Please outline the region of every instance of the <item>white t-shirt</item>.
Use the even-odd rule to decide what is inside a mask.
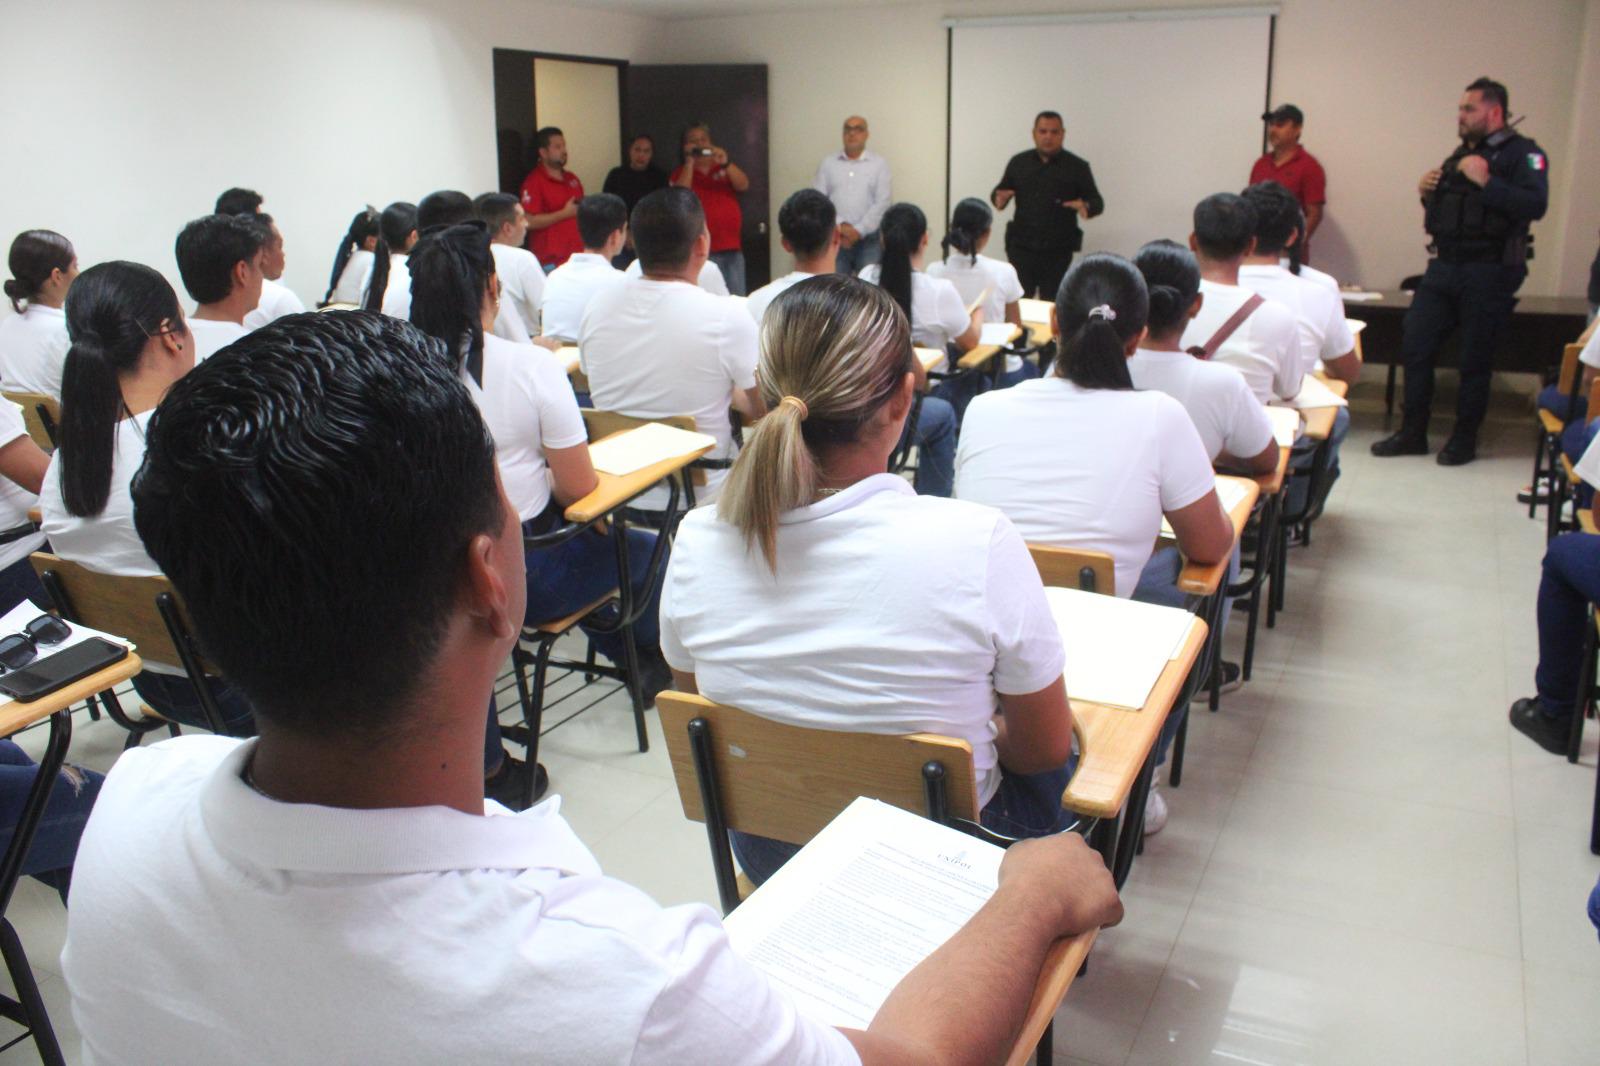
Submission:
[[[759,328],[767,309],[774,300],[785,291],[799,282],[816,275],[795,270],[759,288],[749,295],[746,302],[746,309]]]
[[[661,650],[671,667],[696,674],[697,689],[710,698],[783,723],[889,735],[925,731],[963,738],[972,745],[981,803],[987,803],[1000,783],[992,718],[998,708],[997,693],[1027,694],[1043,689],[1062,674],[1065,654],[1034,563],[1013,525],[993,509],[917,494],[903,478],[880,473],[780,517],[775,577],[759,550],[747,550],[737,529],[719,520],[714,508],[697,509],[686,517],[675,540],[661,601]]]
[[[5,477],[0,475],[0,531],[8,530],[29,523],[28,511],[37,504],[38,498],[26,489]],[[27,435],[21,406],[0,398],[0,449]],[[24,559],[44,545],[45,538],[43,534],[36,533],[13,542],[0,545],[0,570]]]
[[[1600,369],[1600,329],[1596,329],[1590,336],[1580,351],[1579,361],[1585,365]],[[1600,412],[1589,412],[1589,418],[1600,416]]]
[[[1331,290],[1338,296],[1340,292],[1340,287],[1336,278],[1330,274],[1317,269],[1307,264],[1302,264],[1298,276],[1310,280]],[[1290,264],[1288,259],[1284,257],[1279,259],[1279,265],[1287,269]]]
[[[250,788],[240,777],[254,742],[209,736],[186,736],[124,753],[108,775],[78,849],[62,968],[87,1064],[258,1063],[569,1063],[852,1066],[860,1061],[842,1033],[801,1016],[761,973],[733,952],[715,912],[700,903],[664,909],[635,888],[606,877],[550,799],[521,814],[470,815],[441,806],[366,811],[274,802]]]
[[[0,322],[0,382],[5,390],[41,393],[59,399],[62,374],[70,342],[63,310],[31,302],[21,314],[11,315]]]
[[[1302,374],[1311,372],[1319,359],[1326,362],[1349,354],[1355,348],[1355,340],[1346,321],[1344,303],[1338,294],[1312,280],[1294,275],[1281,266],[1255,265],[1246,264],[1239,269],[1240,285],[1287,307],[1296,315]]]
[[[364,304],[375,260],[375,253],[359,248],[354,249],[329,297],[329,303]]]
[[[961,295],[950,280],[932,277],[921,271],[912,271],[911,331],[914,345],[944,351],[949,343],[967,331],[971,322]],[[872,284],[878,284],[881,271],[879,264],[871,264],[859,271],[859,278]]]
[[[1271,422],[1236,368],[1195,358],[1184,352],[1157,351],[1140,348],[1127,363],[1134,384],[1137,389],[1159,391],[1175,398],[1188,413],[1212,462],[1224,451],[1236,457],[1247,458],[1259,455],[1273,438]]]
[[[391,270],[381,309],[383,313],[409,322],[411,306],[411,278],[407,256],[391,255]],[[502,298],[492,332],[506,340],[522,343],[531,339],[519,316],[508,302]]]
[[[1291,309],[1268,298],[1237,328],[1212,357],[1214,361],[1236,367],[1244,376],[1257,400],[1264,404],[1274,399],[1286,399],[1297,395],[1306,366],[1301,365],[1300,344],[1295,315]],[[1180,341],[1184,347],[1204,346],[1216,332],[1253,294],[1252,290],[1240,286],[1220,284],[1202,278],[1200,291],[1204,298],[1199,314],[1191,320]]]
[[[756,326],[738,301],[713,295],[687,282],[637,278],[596,292],[584,314],[579,334],[580,357],[595,408],[642,418],[693,415],[698,430],[718,440],[709,458],[730,458],[734,451],[728,411],[734,391],[754,388],[758,354]],[[696,488],[696,503],[714,500],[726,470],[706,470],[706,485]],[[635,504],[648,510],[665,507],[667,491],[658,487]]]
[[[592,296],[601,288],[622,281],[626,275],[616,269],[606,257],[595,253],[579,252],[572,255],[545,278],[542,308],[542,328],[544,335],[576,342],[584,313]]]
[[[256,308],[245,315],[244,324],[246,331],[254,330],[284,316],[305,312],[304,304],[289,288],[276,281],[263,278],[261,297]]]
[[[1205,447],[1182,405],[1162,392],[1130,390],[1086,390],[1053,375],[976,397],[966,410],[956,458],[955,489],[957,497],[993,506],[1006,513],[1028,543],[1108,552],[1115,560],[1115,592],[1129,598],[1159,534],[1163,514],[1186,507],[1214,489],[1215,478]]]
[[[67,513],[61,491],[61,451],[53,452],[44,476],[39,499],[42,520],[41,527],[56,555],[102,573],[133,576],[160,576],[161,570],[149,556],[134,526],[130,484],[145,455],[145,432],[153,410],[120,421],[116,427],[112,468],[107,503],[101,514],[88,519]]]
[[[550,351],[530,344],[516,344],[490,334],[484,337],[483,384],[480,389],[463,371],[463,376],[495,441],[497,465],[507,494],[523,522],[538,516],[547,506],[551,492],[544,450],[572,447],[587,442],[586,430],[564,368]]]
[[[191,316],[185,320],[195,343],[195,362],[198,364],[228,345],[245,336],[250,330],[239,323],[196,318]]]
[[[700,287],[713,295],[724,296],[730,295],[724,276],[716,263],[708,259],[700,269],[697,280]],[[642,263],[636,258],[627,267],[624,272],[628,278],[643,278]]]
[[[1013,264],[981,255],[973,257],[955,253],[943,261],[934,263],[926,269],[930,277],[947,279],[955,285],[965,306],[969,306],[988,290],[982,306],[985,323],[1005,322],[1007,305],[1021,299],[1024,292]],[[1013,372],[1021,367],[1022,359],[1017,355],[1006,355],[1006,370]]]
[[[1574,467],[1574,472],[1586,483],[1593,487],[1600,487],[1600,435],[1597,435],[1587,446]]]
[[[536,257],[528,249],[496,243],[490,245],[501,290],[501,307],[510,309],[517,315],[529,337],[539,335],[540,311],[547,278]]]

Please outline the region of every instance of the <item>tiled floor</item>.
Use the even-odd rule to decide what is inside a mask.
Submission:
[[[1500,382],[1482,461],[1449,471],[1427,459],[1371,460],[1366,447],[1381,432],[1378,385],[1360,387],[1341,480],[1312,545],[1291,554],[1288,610],[1260,642],[1255,678],[1215,715],[1196,712],[1183,787],[1166,790],[1172,819],[1133,868],[1123,926],[1105,933],[1057,1019],[1057,1063],[1473,1063],[1540,1066],[1595,1061],[1600,1043],[1600,946],[1583,910],[1600,863],[1585,847],[1598,732],[1591,726],[1579,767],[1540,751],[1505,725],[1508,702],[1530,690],[1535,651],[1533,608],[1543,534],[1511,498],[1526,477],[1531,435],[1527,399]],[[715,900],[702,828],[683,820],[654,714],[651,752],[638,755],[626,706],[615,696],[546,738],[542,754],[567,815],[610,873],[640,885],[665,904]],[[11,909],[71,1059],[77,1056],[57,962],[65,917],[53,893],[25,879]],[[116,729],[79,718],[72,755],[94,767],[108,766],[121,740]],[[27,1044],[0,1055],[3,1064],[35,1061]],[[1227,642],[1237,651],[1244,626],[1232,625]]]

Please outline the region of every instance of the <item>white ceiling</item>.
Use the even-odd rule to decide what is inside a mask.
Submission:
[[[1011,14],[1053,8],[1080,8],[1087,6],[1102,8],[1115,8],[1127,5],[1127,0],[1103,0],[1099,4],[1086,5],[1080,1],[1064,3],[1054,0],[956,0],[942,4],[935,0],[583,0],[584,6],[601,8],[662,19],[679,19],[761,13],[789,10],[818,10],[904,6],[939,6],[943,14]],[[1149,0],[1142,6],[1152,6]]]

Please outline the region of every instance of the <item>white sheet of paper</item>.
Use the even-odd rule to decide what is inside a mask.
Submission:
[[[1291,447],[1301,431],[1302,417],[1296,408],[1272,405],[1265,408],[1276,442],[1282,447]]]
[[[1223,511],[1230,514],[1235,506],[1243,499],[1247,492],[1245,485],[1238,478],[1218,476],[1216,480],[1216,491]],[[1167,519],[1163,516],[1160,533],[1162,537],[1175,540],[1175,533]],[[1269,413],[1274,409],[1268,408]]]
[[[1383,293],[1368,291],[1340,291],[1341,298],[1346,302],[1371,302],[1383,299]]]
[[[1363,320],[1353,319],[1347,317],[1345,320],[1347,326],[1353,335],[1361,332],[1367,327],[1368,323]]]
[[[933,370],[946,361],[946,353],[937,349],[921,347],[915,347],[913,351],[925,370]]]
[[[577,370],[580,364],[580,351],[576,345],[564,345],[556,351],[556,357],[561,360],[566,373],[570,374]]]
[[[97,636],[134,649],[135,645],[127,639],[77,624],[68,623],[73,633],[65,640],[57,645],[43,645],[38,648],[38,660]],[[0,618],[0,637],[22,632],[27,624],[46,612],[27,599]],[[0,709],[14,702],[10,697],[0,694]]]
[[[1287,403],[1298,411],[1313,408],[1336,406],[1347,406],[1347,400],[1335,393],[1319,379],[1310,375],[1303,377],[1301,391]]]
[[[687,454],[716,443],[715,438],[702,433],[688,431],[658,423],[648,423],[589,446],[591,459],[596,470],[616,476],[626,475],[663,460]]]
[[[786,993],[805,1016],[826,1024],[865,1029],[897,983],[968,921],[995,892],[1003,850],[960,832],[872,799],[859,797],[724,920],[731,946]]]
[[[1025,298],[1018,300],[1021,317],[1026,322],[1040,323],[1048,325],[1053,307],[1052,302],[1040,299]]]
[[[977,298],[967,304],[965,310],[969,316],[986,302],[989,298],[993,290],[993,286],[987,286],[980,294]]]
[[[1010,341],[1014,328],[1011,323],[1003,322],[987,323],[982,325],[979,342],[983,345],[1005,346]]]
[[[1062,638],[1066,655],[1065,682],[1069,698],[1130,709],[1142,708],[1167,663],[1177,654],[1195,619],[1187,611],[1121,598],[1049,586],[1044,590]]]

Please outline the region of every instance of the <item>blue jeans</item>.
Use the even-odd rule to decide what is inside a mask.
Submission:
[[[1005,371],[1001,374],[997,387],[1002,389],[1012,387],[1022,382],[1040,377],[1039,367],[1025,358],[1018,369],[1014,371]]]
[[[36,606],[51,603],[28,557],[24,558],[0,571],[0,614],[8,612],[26,599],[31,599]],[[41,606],[41,614],[46,609]]]
[[[722,273],[730,294],[738,296],[746,295],[746,277],[745,260],[742,250],[735,249],[711,253],[709,259],[717,265]]]
[[[854,277],[866,266],[880,262],[882,249],[877,231],[864,235],[850,248],[840,246],[836,261],[836,272]]]
[[[1600,432],[1600,417],[1589,421],[1579,418],[1567,424],[1561,438],[1561,447],[1563,452],[1570,461],[1576,464],[1590,444]],[[1592,505],[1594,497],[1594,487],[1585,482],[1579,482],[1573,493],[1575,505],[1579,508],[1587,508]]]
[[[1349,431],[1351,423],[1348,407],[1341,407],[1337,411],[1328,441],[1329,447],[1328,487],[1330,491],[1332,480],[1338,476],[1340,448]],[[1284,503],[1285,512],[1292,514],[1301,514],[1307,503],[1311,483],[1307,477],[1296,477],[1289,480]],[[1301,438],[1292,453],[1288,468],[1292,471],[1309,471],[1312,465],[1317,443]]]
[[[204,729],[210,728],[194,685],[186,676],[162,674],[147,670],[133,677],[132,683],[139,696],[161,715],[169,720]],[[252,711],[243,693],[222,678],[207,676],[206,683],[215,702],[227,735],[238,736],[253,736],[257,732]]]
[[[585,531],[556,546],[529,551],[526,557],[527,579],[527,622],[533,624],[561,617],[594,602],[618,585],[615,546],[611,536]],[[659,650],[659,625],[660,573],[656,582],[646,588],[650,557],[656,542],[656,533],[631,528],[627,531],[629,567],[634,602],[646,602],[633,628],[635,646],[644,652]],[[600,652],[619,665],[624,657],[621,632],[597,632],[584,628]]]
[[[1598,880],[1590,896],[1588,904],[1588,911],[1590,919],[1600,933],[1600,880]]]
[[[908,420],[901,439],[902,445],[909,433],[919,449],[918,465],[913,478],[917,494],[949,498],[953,493],[954,463],[957,445],[957,422],[954,410],[950,403],[934,395],[924,395],[915,424]]]
[[[24,859],[21,871],[56,889],[65,905],[76,850],[86,821],[104,780],[103,774],[77,769],[70,776],[65,767],[54,784],[31,845]],[[11,740],[0,740],[0,848],[8,845],[36,776],[36,766],[23,750]]]
[[[1065,831],[1075,823],[1077,815],[1063,808],[1062,797],[1077,765],[1076,752],[1062,768],[1034,774],[1014,774],[1001,767],[999,788],[980,814],[980,824],[993,832],[1015,838],[1032,838]],[[739,865],[755,885],[761,885],[801,848],[797,845],[730,830],[730,843]]]
[[[1581,421],[1587,416],[1587,397],[1583,395],[1572,397],[1561,391],[1557,384],[1551,384],[1543,387],[1537,395],[1537,407],[1556,415],[1569,425],[1574,421]]]
[[[1551,717],[1564,718],[1573,713],[1582,666],[1582,652],[1587,628],[1586,609],[1590,603],[1600,601],[1600,535],[1567,533],[1550,540],[1544,557],[1537,601],[1539,657],[1535,680],[1541,709]]]

